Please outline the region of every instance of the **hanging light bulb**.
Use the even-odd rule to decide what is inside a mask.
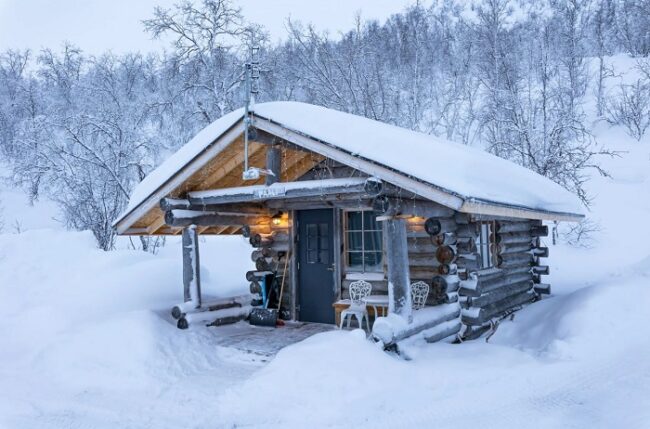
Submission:
[[[282,218],[282,212],[279,212],[272,216],[272,221],[273,225],[277,226],[280,225]]]

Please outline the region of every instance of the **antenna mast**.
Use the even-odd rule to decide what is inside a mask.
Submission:
[[[259,91],[260,64],[259,59],[259,46],[252,46],[250,52],[250,59],[245,65],[245,83],[246,99],[244,119],[244,167],[243,178],[246,180],[256,180],[259,176],[259,170],[249,168],[249,129],[252,123],[251,114],[254,110],[255,98]]]

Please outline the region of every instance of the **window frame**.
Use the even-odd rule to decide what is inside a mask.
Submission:
[[[494,234],[496,221],[492,220],[490,221],[477,221],[476,226],[477,232],[475,240],[477,252],[479,257],[480,269],[497,268],[497,258],[494,250],[496,242],[495,239],[496,235]]]
[[[383,277],[385,262],[385,254],[384,231],[383,224],[378,222],[378,229],[365,230],[365,222],[363,214],[366,212],[374,212],[373,208],[361,208],[359,209],[346,209],[342,211],[343,217],[342,227],[343,241],[343,256],[345,273],[363,274],[374,275],[381,274]],[[381,232],[381,251],[365,249],[365,235],[369,232],[377,232]],[[365,255],[366,252],[371,253],[381,253],[381,262],[376,270],[369,270],[366,268]],[[361,232],[362,241],[361,250],[350,250],[350,245],[348,235],[349,232]],[[354,229],[350,231],[348,217],[349,213],[361,213],[361,230]],[[352,268],[349,263],[349,253],[360,253],[362,261],[361,269]]]

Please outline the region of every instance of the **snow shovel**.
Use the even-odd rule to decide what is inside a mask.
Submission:
[[[269,309],[268,306],[270,299],[271,286],[269,289],[268,297],[265,299],[263,308],[254,308],[251,312],[249,318],[249,322],[251,325],[262,326],[270,326],[275,327],[277,323],[279,310],[281,303],[288,262],[290,256],[288,252],[285,261],[285,265],[281,288],[280,296],[278,300],[278,309]],[[265,279],[262,288],[263,298],[266,294],[266,282]]]

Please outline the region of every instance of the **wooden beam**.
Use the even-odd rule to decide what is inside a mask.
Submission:
[[[183,276],[184,298],[184,302],[191,302],[193,307],[197,308],[201,307],[200,267],[199,252],[199,246],[198,235],[194,224],[182,229],[182,244],[183,266]]]
[[[265,178],[265,184],[268,186],[279,181],[281,173],[281,150],[279,145],[275,145],[267,147],[266,158],[266,168],[271,174],[267,174]]]
[[[248,224],[255,224],[261,221],[270,222],[270,218],[257,215],[252,215],[243,213],[213,212],[178,210],[172,210],[165,213],[165,223],[170,226],[177,227],[186,227],[191,225],[202,226],[210,226],[223,225],[232,226],[237,225],[242,226]]]
[[[211,205],[228,204],[279,199],[298,199],[323,196],[330,194],[357,194],[369,197],[376,195],[381,192],[382,183],[373,178],[347,178],[343,179],[331,179],[293,182],[279,182],[269,186],[259,185],[191,192],[187,196],[192,205]]]
[[[158,218],[148,227],[147,228],[147,235],[152,235],[156,233],[158,231],[164,226],[165,226],[165,222],[164,215],[163,215]]]
[[[231,227],[229,226],[216,226],[218,227],[214,227],[216,232],[215,231],[215,235],[221,235],[225,231]]]
[[[388,271],[388,281],[389,313],[398,315],[405,319],[408,323],[412,323],[412,306],[410,290],[408,251],[406,223],[405,219],[399,218],[392,218],[384,221],[384,233],[386,248],[386,252]]]

